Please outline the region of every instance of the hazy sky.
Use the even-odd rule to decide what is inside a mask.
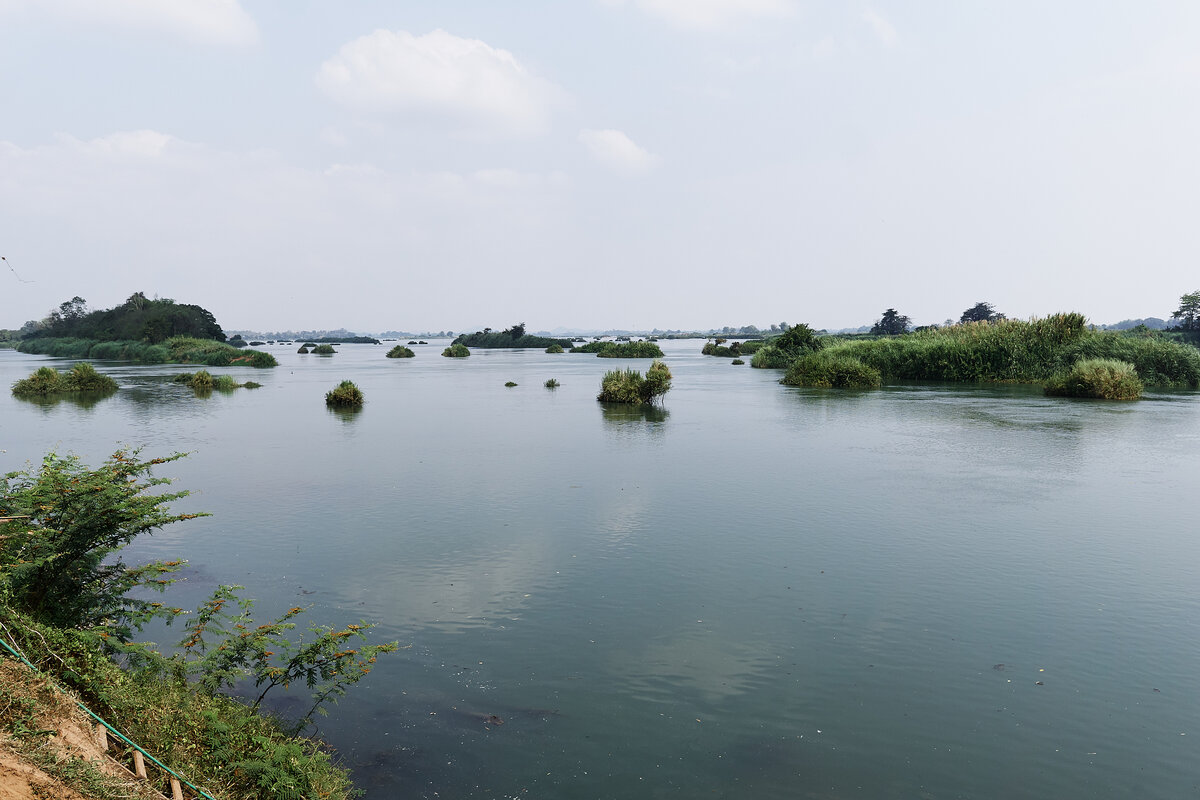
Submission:
[[[205,306],[228,328],[464,329],[527,322],[530,327],[692,327],[805,321],[819,328],[869,324],[890,306],[922,323],[939,322],[984,299],[1014,318],[1076,309],[1096,322],[1170,314],[1180,295],[1200,286],[1200,2],[825,2],[797,0],[426,0],[0,0],[0,253],[28,284],[0,270],[0,327],[15,327],[78,294],[100,309],[139,291]]]

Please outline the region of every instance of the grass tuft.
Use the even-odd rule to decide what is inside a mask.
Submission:
[[[1045,391],[1046,395],[1111,400],[1134,400],[1140,397],[1143,387],[1133,364],[1115,359],[1084,359],[1079,361],[1069,370],[1055,374],[1046,382]]]

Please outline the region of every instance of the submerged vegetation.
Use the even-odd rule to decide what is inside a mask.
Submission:
[[[445,357],[458,358],[465,358],[471,355],[469,348],[460,343],[456,342],[444,349],[441,355]]]
[[[387,358],[411,358],[415,357],[414,351],[403,345],[396,345],[390,349],[386,355]]]
[[[232,377],[228,375],[212,375],[206,370],[201,370],[194,373],[181,373],[174,376],[172,382],[186,384],[199,393],[209,392],[213,390],[222,391],[231,391],[238,388],[260,388],[261,384],[251,381],[239,383]]]
[[[630,369],[609,371],[603,376],[600,392],[597,399],[603,402],[640,404],[650,403],[670,390],[672,375],[666,364],[656,360],[651,364],[644,377],[638,371]]]
[[[350,380],[343,380],[333,389],[326,394],[325,401],[327,406],[335,408],[361,408],[364,402],[364,396],[361,390]]]
[[[1143,382],[1139,379],[1133,364],[1113,359],[1081,359],[1068,370],[1054,374],[1045,384],[1045,395],[1114,400],[1133,400],[1139,398],[1143,389]]]
[[[69,371],[61,372],[49,366],[42,366],[29,376],[14,383],[11,392],[18,397],[45,397],[62,394],[75,393],[109,393],[117,391],[118,385],[111,377],[98,373],[91,364],[84,362],[76,363]]]
[[[121,450],[98,469],[89,469],[73,457],[46,456],[38,469],[8,474],[0,481],[0,627],[6,639],[46,675],[75,692],[91,708],[192,783],[203,786],[216,797],[229,799],[318,797],[340,800],[354,795],[347,773],[318,742],[296,734],[370,670],[379,655],[398,649],[396,643],[365,644],[369,623],[339,627],[310,626],[303,642],[290,640],[303,607],[295,607],[263,625],[254,621],[251,601],[236,594],[241,587],[221,586],[193,613],[147,599],[146,589],[164,591],[183,562],[171,561],[132,565],[123,560],[123,548],[137,537],[198,515],[172,513],[167,506],[188,492],[161,492],[168,480],[151,476],[152,468],[182,456],[141,460],[136,451]],[[257,712],[268,692],[289,685],[309,687],[312,705],[292,722]],[[184,637],[171,657],[133,639],[149,622],[183,618]],[[0,725],[17,738],[45,740],[47,731],[29,725],[35,718],[28,702],[15,712],[9,703]],[[256,688],[246,702],[225,694],[235,686]],[[161,792],[169,792],[161,773],[152,770],[151,784]]]

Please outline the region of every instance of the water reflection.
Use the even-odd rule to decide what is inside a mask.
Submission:
[[[42,396],[27,397],[14,395],[14,398],[24,403],[41,407],[43,411],[47,411],[63,403],[85,410],[90,410],[100,403],[116,394],[116,390],[105,392],[87,392],[65,393]]]
[[[362,407],[354,408],[348,408],[338,407],[340,408],[327,407],[328,413],[338,418],[344,423],[350,423],[357,420],[362,411]]]
[[[600,403],[601,412],[604,416],[604,420],[607,426],[613,428],[623,428],[648,422],[655,428],[661,428],[662,423],[666,422],[671,413],[660,405],[649,404],[643,405],[637,405],[629,403]]]

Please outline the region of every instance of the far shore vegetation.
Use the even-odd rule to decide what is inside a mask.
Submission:
[[[548,337],[542,337],[526,334],[525,324],[523,322],[497,333],[490,328],[467,334],[460,334],[451,344],[460,344],[466,347],[488,349],[517,348],[536,348],[543,349],[555,345],[562,347],[570,347],[570,340]]]
[[[664,354],[659,346],[655,343],[646,341],[615,342],[611,341],[599,341],[572,348],[571,353],[595,353],[599,358],[662,358]]]
[[[84,362],[76,363],[70,370],[61,371],[49,366],[40,367],[29,376],[14,383],[12,387],[13,395],[24,398],[39,397],[49,397],[65,394],[91,393],[96,394],[107,394],[117,391],[118,386],[115,380],[96,371],[91,364]]]
[[[389,350],[386,355],[387,358],[411,358],[415,357],[414,351],[408,347],[403,345],[396,345]]]

